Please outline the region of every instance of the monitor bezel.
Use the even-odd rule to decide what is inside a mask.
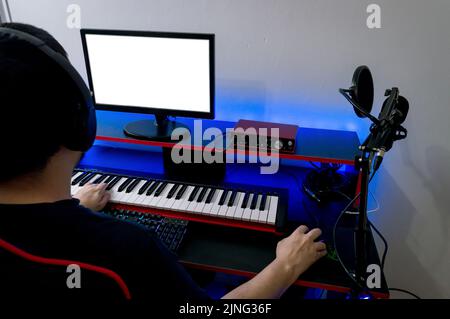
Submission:
[[[98,110],[146,114],[150,114],[166,116],[175,116],[196,118],[211,119],[215,119],[215,35],[207,33],[190,33],[172,32],[150,31],[113,30],[105,29],[96,29],[82,28],[80,31],[86,70],[89,84],[95,107]],[[210,112],[205,112],[191,111],[171,109],[151,108],[127,105],[121,105],[101,104],[96,102],[87,45],[86,40],[86,36],[91,34],[96,35],[110,35],[129,36],[152,37],[190,39],[209,40],[210,84]]]

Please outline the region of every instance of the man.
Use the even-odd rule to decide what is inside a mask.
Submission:
[[[94,212],[102,209],[108,201],[109,197],[104,184],[86,186],[72,198],[70,192],[70,183],[73,170],[82,156],[82,152],[74,151],[64,146],[62,133],[67,126],[67,104],[76,98],[53,63],[37,54],[32,48],[6,42],[0,48],[0,86],[2,93],[0,108],[0,137],[2,145],[2,153],[0,157],[0,238],[9,242],[30,253],[51,258],[75,260],[108,268],[118,273],[125,280],[134,299],[199,300],[208,297],[198,287],[183,268],[158,240],[145,229],[137,225],[107,217]],[[279,242],[276,251],[276,258],[262,271],[252,279],[225,295],[224,298],[277,298],[312,264],[327,253],[325,244],[315,241],[320,235],[320,229],[308,230],[306,226],[301,226],[288,237]],[[29,34],[42,40],[55,51],[67,58],[67,54],[59,43],[44,30],[25,24],[9,23],[0,26],[15,29]]]

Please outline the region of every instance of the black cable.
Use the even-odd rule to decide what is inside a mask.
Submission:
[[[412,296],[417,299],[422,299],[419,296],[407,290],[398,288],[388,288],[389,291],[396,291],[405,293],[411,296]]]
[[[324,165],[321,167],[317,166],[314,162],[310,162],[311,165],[316,168],[307,173],[302,184],[303,186],[303,191],[319,203],[326,200],[329,200],[329,196],[334,193],[339,192],[346,188],[350,184],[350,179],[346,176],[338,172],[342,165],[336,164],[332,164]]]
[[[345,266],[342,260],[339,255],[338,251],[336,247],[336,231],[338,223],[349,207],[360,197],[361,193],[360,191],[347,205],[341,212],[338,217],[333,228],[333,240],[336,256],[341,266],[344,270],[349,278],[356,284],[358,288],[363,289],[363,288],[350,272]],[[369,179],[368,184],[371,182],[377,171],[374,171]]]
[[[309,161],[310,166],[311,165],[318,170],[322,169],[320,168],[322,167],[320,167],[313,162],[311,161]]]
[[[339,194],[347,199],[351,200],[347,205],[341,212],[337,219],[333,228],[333,241],[334,247],[336,254],[337,259],[346,273],[355,283],[359,288],[363,288],[360,285],[347,269],[338,254],[336,247],[336,231],[337,225],[343,215],[352,204],[360,197],[361,193],[359,193],[352,199],[344,193],[337,190],[332,190],[332,192]],[[388,244],[386,240],[379,230],[368,220],[369,224],[383,241],[385,248],[383,253],[381,267],[383,271],[386,257],[388,250]],[[302,202],[305,211],[310,218],[313,217],[314,222],[319,226],[320,224],[319,220],[312,214],[310,214],[303,200]],[[298,180],[297,176],[291,172],[286,174],[293,178],[297,185],[300,192],[302,188]],[[370,184],[375,175],[377,171],[374,171],[371,176],[368,182]]]
[[[380,237],[384,244],[384,249],[382,257],[381,265],[381,269],[384,270],[384,268],[386,257],[388,250],[388,243],[387,241],[381,233],[373,224],[370,220],[368,220],[369,224],[372,228],[378,235]]]

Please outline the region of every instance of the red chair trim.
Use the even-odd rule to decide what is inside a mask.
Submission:
[[[68,260],[47,258],[34,255],[27,252],[1,239],[0,240],[0,247],[24,259],[37,263],[50,265],[63,266],[67,266],[71,264],[79,265],[79,267],[85,269],[102,274],[110,278],[116,282],[127,300],[131,300],[131,295],[127,285],[120,275],[110,269],[81,262]]]

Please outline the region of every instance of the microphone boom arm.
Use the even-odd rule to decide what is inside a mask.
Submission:
[[[354,107],[361,113],[372,121],[374,124],[379,125],[380,123],[380,121],[375,117],[361,108],[358,104],[355,103],[352,99],[347,93],[350,90],[340,89],[339,88],[339,92],[347,99],[350,104]]]

